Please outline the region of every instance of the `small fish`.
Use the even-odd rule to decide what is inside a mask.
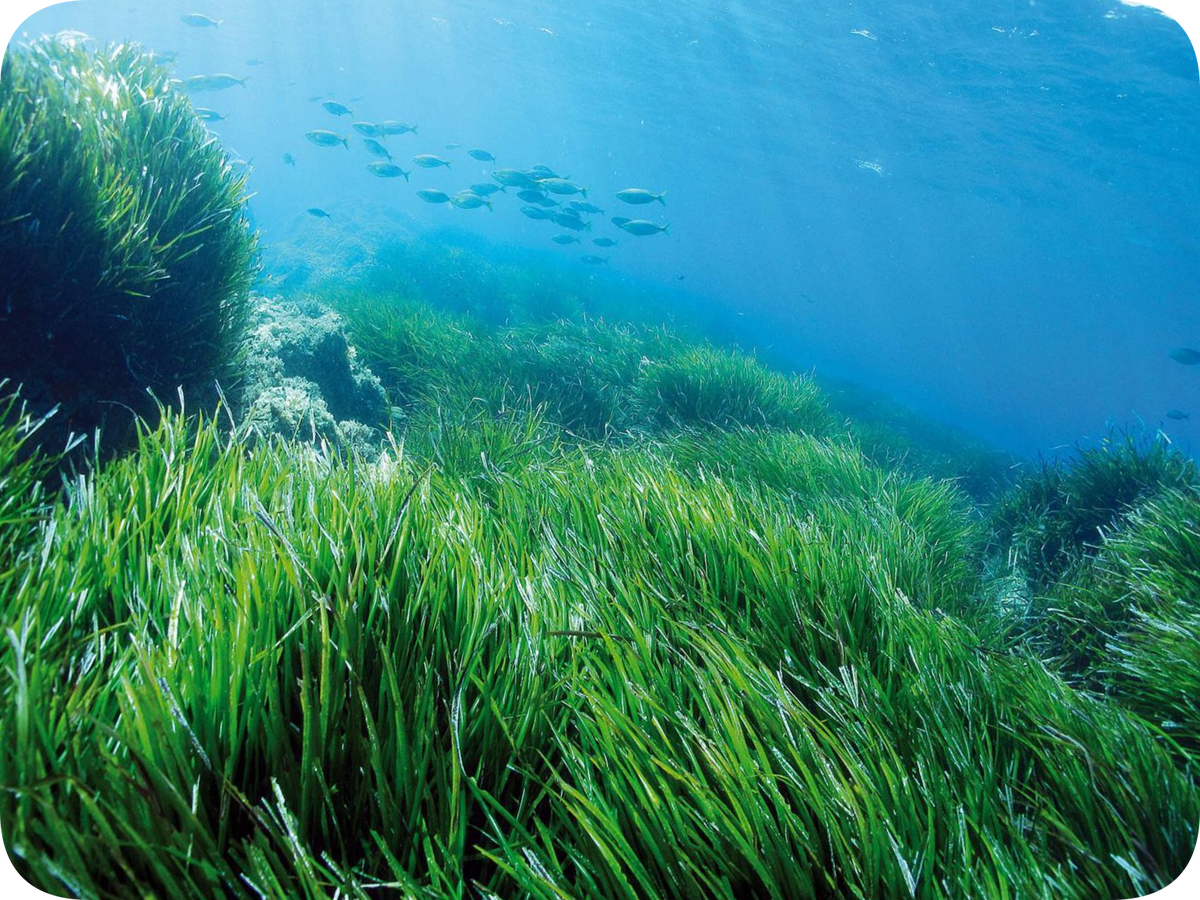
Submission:
[[[560,203],[547,197],[544,193],[533,189],[525,189],[518,192],[517,196],[522,201],[547,208],[561,205]]]
[[[633,220],[628,217],[617,216],[611,218],[610,221],[615,225],[619,227],[624,227],[624,225]]]
[[[607,237],[601,237],[593,239],[594,244],[600,247],[609,248],[617,245],[620,242]]]
[[[480,196],[488,196],[493,193],[499,191],[507,191],[503,186],[491,183],[478,183],[470,185],[470,190]]]
[[[538,220],[548,220],[552,218],[554,214],[544,209],[537,207],[525,206],[520,208],[520,212],[531,219]]]
[[[564,212],[553,214],[552,221],[562,227],[577,231],[582,230],[591,230],[591,226],[590,222],[585,222],[576,215],[571,215]]]
[[[322,100],[324,95],[313,95],[308,98],[308,102],[316,102]]]
[[[412,133],[416,134],[418,130],[418,126],[413,125],[411,126],[404,123],[393,120],[386,120],[379,124],[384,135],[399,135],[407,133]]]
[[[491,212],[492,208],[492,201],[486,197],[482,197],[468,190],[464,190],[459,192],[450,199],[451,204],[460,209],[474,209],[485,205]]]
[[[573,243],[580,243],[580,239],[573,235],[560,234],[552,236],[551,240],[556,243],[564,246]]]
[[[589,202],[579,201],[569,201],[569,208],[581,213],[594,214],[603,214],[604,210]]]
[[[296,161],[294,157],[289,152],[285,152],[282,156],[282,161],[286,164],[290,166],[295,167]]]
[[[1177,409],[1168,409],[1165,414],[1167,418],[1178,421],[1185,420],[1190,418],[1189,414]]]
[[[647,190],[636,188],[629,188],[617,192],[616,197],[627,203],[634,204],[645,204],[657,201],[665,206],[665,191],[655,194]]]
[[[367,122],[356,122],[352,124],[352,128],[359,133],[365,136],[374,138],[383,137],[385,133],[382,128],[382,126]]]
[[[441,166],[449,167],[452,163],[442,158],[432,154],[423,154],[412,157],[415,164],[424,168],[435,168]]]
[[[660,232],[666,234],[669,227],[669,223],[661,226],[647,220],[636,219],[623,222],[619,227],[631,234],[638,236],[646,236],[656,234]]]
[[[194,111],[201,120],[207,122],[215,122],[224,120],[228,117],[214,110],[201,107],[195,107]]]
[[[265,61],[261,59],[257,58],[251,58],[244,61],[247,66],[258,66],[263,65]]]
[[[497,160],[492,153],[483,149],[469,149],[467,152],[472,158],[481,161],[490,162],[494,162]]]
[[[332,147],[342,143],[348,150],[348,138],[327,130],[319,129],[306,132],[305,137],[313,143],[319,146],[328,147]]]
[[[491,173],[493,179],[503,185],[512,187],[536,189],[538,185],[537,179],[528,173],[514,169],[497,169]]]
[[[563,178],[556,177],[538,178],[538,184],[549,192],[562,195],[567,194],[580,194],[586,198],[587,194],[587,189],[579,186]]]
[[[230,88],[235,85],[240,85],[244,87],[248,77],[239,79],[231,74],[219,73],[212,75],[198,75],[189,77],[182,82],[184,90],[192,93],[208,91],[216,91]]]
[[[166,64],[170,64],[175,62],[178,56],[178,50],[174,51],[154,51],[153,54],[156,61]]]
[[[445,203],[450,202],[450,196],[443,192],[438,190],[423,189],[416,192],[418,196],[423,200],[430,203]]]
[[[366,167],[370,172],[378,177],[387,178],[403,177],[407,182],[411,173],[403,170],[398,166],[389,161],[377,160],[366,164]]]
[[[1182,347],[1173,350],[1168,354],[1170,358],[1179,363],[1185,365],[1195,365],[1200,364],[1200,351],[1190,348]]]
[[[308,209],[307,212],[311,215],[318,218],[332,218],[330,214],[321,208],[313,207]]]
[[[209,17],[199,13],[188,13],[180,16],[181,21],[190,26],[197,27],[211,27],[216,28],[220,26],[224,20],[214,20]]]
[[[324,109],[330,113],[337,116],[346,115],[351,115],[352,111],[349,107],[339,102],[331,100],[327,100],[321,104]]]
[[[535,164],[528,172],[538,178],[553,178],[564,177],[559,175],[549,167],[542,164]]]
[[[457,143],[451,142],[444,145],[444,149],[451,151],[459,149],[461,145]]]
[[[393,160],[390,152],[378,141],[372,138],[363,138],[362,143],[369,153],[377,157],[386,158],[389,162]]]
[[[584,255],[579,258],[583,263],[591,265],[605,264],[608,262],[608,258],[594,255]]]

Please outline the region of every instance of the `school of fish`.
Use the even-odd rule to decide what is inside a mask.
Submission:
[[[588,188],[540,163],[524,168],[502,167],[492,150],[474,146],[466,150],[467,158],[493,166],[487,173],[488,180],[472,183],[453,193],[413,183],[412,188],[420,200],[461,210],[494,209],[495,197],[512,192],[520,215],[562,229],[548,237],[551,242],[563,248],[588,241],[597,248],[610,249],[619,245],[619,238],[594,234],[593,225],[605,210],[588,200]],[[387,144],[387,138],[412,134],[420,141],[419,126],[395,120],[370,121],[357,118],[352,105],[321,95],[308,98],[325,112],[303,136],[314,146],[327,149],[339,148],[357,153],[361,148],[370,158],[361,165],[366,172],[379,179],[403,179],[406,184],[418,170],[452,169],[455,159],[424,151],[410,156],[395,143]],[[222,91],[235,86],[247,87],[248,77],[217,73],[175,80],[178,87],[190,93]],[[618,230],[615,234],[642,238],[668,233],[669,223],[617,215],[606,221]],[[615,199],[632,206],[666,205],[665,192],[631,186],[615,192]],[[186,13],[179,18],[193,28],[218,28],[225,23],[200,13]],[[210,126],[227,118],[221,113],[208,107],[195,107],[197,115]],[[585,265],[605,265],[610,257],[587,252],[578,258]],[[333,216],[319,207],[308,207],[308,215],[329,220]],[[282,155],[283,164],[296,168],[296,157],[290,151]],[[327,118],[352,120],[348,130]],[[446,144],[443,152],[461,149],[459,144]],[[263,65],[263,59],[246,60],[247,65]]]

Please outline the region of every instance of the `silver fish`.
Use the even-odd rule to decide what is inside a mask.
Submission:
[[[352,110],[348,107],[341,103],[333,100],[327,100],[321,104],[325,110],[337,116],[352,114]]]
[[[499,191],[507,191],[504,187],[496,184],[488,183],[479,183],[470,185],[470,190],[480,196],[488,196],[493,193]]]
[[[478,161],[494,162],[497,160],[492,153],[486,150],[480,149],[469,149],[467,154]]]
[[[181,21],[190,26],[197,27],[218,27],[222,24],[224,20],[215,20],[199,13],[188,13],[180,16]]]
[[[520,208],[520,212],[531,219],[538,220],[550,220],[554,214],[544,209],[537,207],[524,206]]]
[[[387,178],[404,177],[407,183],[410,173],[403,170],[398,166],[389,161],[377,160],[366,164],[366,168],[374,175],[378,177]]]
[[[416,134],[418,130],[418,126],[413,125],[411,126],[404,123],[393,120],[386,120],[379,124],[384,135],[399,135],[407,133],[412,133]]]
[[[331,218],[331,214],[320,208],[314,207],[312,208],[308,208],[307,212],[311,215],[318,218]]]
[[[353,129],[364,136],[376,138],[384,136],[385,132],[383,131],[382,126],[367,122],[356,122],[351,125]]]
[[[514,169],[498,169],[491,173],[492,177],[502,185],[523,188],[537,189],[538,184],[537,179],[526,172]]]
[[[1165,414],[1167,418],[1178,421],[1185,420],[1190,418],[1189,414],[1177,409],[1168,409]]]
[[[240,79],[232,75],[224,73],[219,73],[212,75],[197,75],[184,79],[182,83],[184,90],[193,93],[199,92],[224,90],[236,85],[245,87],[245,83],[249,76]]]
[[[390,162],[392,159],[390,152],[378,141],[372,138],[363,138],[362,143],[369,153],[377,157],[385,158]]]
[[[656,234],[660,232],[666,234],[669,227],[669,223],[661,226],[647,220],[636,219],[625,222],[619,226],[628,233],[638,236],[646,236]]]
[[[449,199],[451,204],[460,209],[474,209],[485,205],[491,212],[492,208],[492,201],[486,197],[482,197],[468,190],[464,190],[459,192]]]
[[[450,196],[443,192],[438,190],[423,189],[417,191],[417,195],[423,200],[430,203],[445,203],[450,202]]]
[[[332,147],[342,143],[348,150],[348,139],[331,131],[321,129],[317,129],[306,132],[305,137],[313,143],[319,146],[328,147]]]
[[[525,189],[518,192],[517,197],[525,202],[546,208],[558,206],[561,204],[549,198],[544,194],[539,191],[531,189]]]
[[[194,111],[201,120],[207,122],[215,122],[224,120],[228,117],[214,110],[201,107],[195,107]]]
[[[450,167],[451,162],[432,154],[421,154],[413,157],[413,163],[424,168],[435,168],[441,166]]]
[[[552,193],[563,195],[564,194],[580,194],[586,198],[587,190],[565,179],[556,177],[550,177],[546,178],[538,178],[538,185]]]
[[[596,214],[603,214],[604,210],[589,202],[575,201],[569,201],[569,207],[574,210],[581,213]]]
[[[618,241],[612,239],[607,237],[594,238],[592,243],[600,247],[609,248],[617,245]]]
[[[609,261],[607,258],[594,255],[584,255],[579,258],[583,263],[591,265],[605,264]]]
[[[635,188],[629,188],[617,192],[616,197],[627,203],[638,205],[650,203],[656,200],[665,206],[665,191],[655,194],[647,190]]]
[[[559,234],[554,236],[550,239],[557,244],[564,245],[564,246],[571,243],[580,243],[580,238],[573,235]]]
[[[633,220],[628,217],[617,216],[611,218],[610,220],[615,226],[622,227],[629,222]]]
[[[564,228],[577,231],[582,230],[591,230],[591,226],[590,222],[585,222],[576,215],[571,215],[564,212],[552,215],[552,221]]]

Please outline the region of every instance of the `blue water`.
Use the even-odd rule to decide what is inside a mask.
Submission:
[[[212,128],[237,155],[252,162],[253,215],[268,245],[344,220],[404,221],[419,232],[465,227],[489,253],[540,260],[552,252],[571,266],[589,250],[611,257],[606,270],[633,283],[686,289],[680,303],[725,307],[740,325],[739,337],[800,369],[857,381],[1014,451],[1029,454],[1104,433],[1109,424],[1162,429],[1188,451],[1200,426],[1200,367],[1184,367],[1166,355],[1177,346],[1200,347],[1200,84],[1193,48],[1178,25],[1154,11],[1095,0],[943,0],[939,2],[629,2],[467,2],[188,0],[187,4],[86,0],[38,12],[17,36],[74,28],[103,41],[132,39],[177,55],[178,76],[224,72],[250,77],[246,87],[194,95],[194,102],[228,115]],[[471,146],[492,150],[503,167],[545,163],[589,188],[588,197],[607,211],[586,237],[609,235],[621,241],[612,251],[549,244],[559,229],[521,216],[517,199],[499,195],[494,214],[424,204],[416,189],[459,190],[493,168],[466,156]],[[414,153],[436,153],[454,161],[452,169],[414,169],[411,184],[372,177],[358,136],[310,97],[337,99],[354,108],[354,120],[396,119],[419,125],[419,134],[386,139],[404,169]],[[616,213],[670,224],[669,235],[625,236],[607,221]],[[626,207],[612,195],[626,186],[667,191],[665,206]],[[351,135],[351,150],[317,148],[302,136],[315,127]],[[220,28],[190,28],[178,16],[195,10],[224,21]],[[328,222],[305,214],[311,205],[331,211]],[[1181,422],[1163,418],[1174,407],[1194,416]]]

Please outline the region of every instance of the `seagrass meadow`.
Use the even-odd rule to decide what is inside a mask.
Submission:
[[[380,376],[393,408],[380,452],[256,433],[229,410],[162,409],[127,454],[60,478],[10,383],[0,433],[0,673],[0,813],[7,850],[29,881],[54,893],[81,897],[462,898],[1135,897],[1169,883],[1184,867],[1196,842],[1200,612],[1200,482],[1193,464],[1157,439],[1118,435],[1063,462],[1043,462],[981,500],[961,489],[944,454],[933,467],[890,425],[841,418],[811,379],[772,372],[750,357],[653,328],[591,320],[491,325],[396,293],[341,287],[308,296],[339,309],[358,355]],[[965,445],[959,461],[978,470],[977,449]]]

